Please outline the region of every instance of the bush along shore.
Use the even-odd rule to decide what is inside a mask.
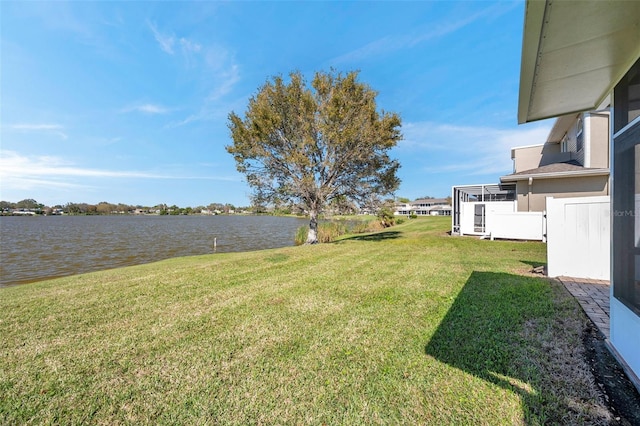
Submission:
[[[318,243],[330,243],[347,234],[360,234],[377,232],[395,225],[404,223],[404,219],[396,217],[390,211],[384,211],[376,217],[372,216],[362,216],[356,220],[352,220],[352,223],[344,223],[347,221],[338,217],[334,220],[323,221],[318,224]],[[300,245],[305,244],[309,228],[306,224],[305,226],[298,227],[294,240],[295,245]]]
[[[0,424],[309,424],[604,424],[614,421],[592,376],[581,340],[588,322],[575,300],[557,282],[530,275],[530,269],[545,262],[545,247],[542,243],[489,241],[447,235],[451,218],[420,218],[372,233],[342,235],[332,243],[241,253],[229,253],[182,258],[0,289]]]

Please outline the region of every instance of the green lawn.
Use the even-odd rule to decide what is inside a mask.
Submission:
[[[556,283],[528,275],[530,269],[545,262],[545,246],[540,243],[489,241],[446,235],[451,218],[415,219],[377,234],[353,236],[334,243],[252,252],[190,257],[0,289],[0,424],[50,423],[151,424],[525,424],[597,422],[606,419],[581,351],[581,333],[586,321],[576,302]]]

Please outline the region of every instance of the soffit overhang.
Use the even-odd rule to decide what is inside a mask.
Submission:
[[[526,4],[521,65],[518,117],[518,122],[522,123],[590,110],[598,109],[616,84],[640,56],[640,1],[612,1],[608,0],[568,1],[551,0],[533,1],[528,0]]]

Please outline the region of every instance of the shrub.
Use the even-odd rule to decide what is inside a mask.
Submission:
[[[325,243],[334,241],[338,237],[347,233],[347,230],[344,224],[339,222],[335,222],[325,222],[319,223],[318,228],[318,241],[321,243]]]
[[[294,244],[297,246],[302,245],[306,242],[309,228],[308,226],[302,226],[297,229],[294,239]]]
[[[373,220],[368,223],[368,224],[367,228],[365,232],[376,232],[381,230],[388,226],[386,226],[379,220]]]
[[[390,208],[384,207],[386,208],[382,208],[378,214],[378,217],[383,228],[389,227],[394,225],[395,223],[395,216],[393,212]]]
[[[338,237],[347,233],[347,228],[343,223],[331,221],[333,222],[322,222],[318,224],[318,234],[317,236],[318,242],[323,243],[333,242]],[[301,245],[306,242],[309,228],[308,226],[303,226],[298,228],[294,239],[295,245]]]
[[[418,217],[415,213],[411,213],[413,214],[410,214],[409,218],[412,219],[416,219]]]
[[[318,225],[318,234],[317,238],[319,243],[326,243],[335,241],[339,237],[347,233],[354,234],[360,234],[380,231],[395,224],[399,224],[405,221],[401,218],[396,218],[392,212],[390,217],[381,218],[364,221],[357,221],[348,228],[341,220],[321,222]],[[309,227],[306,225],[298,228],[294,238],[294,243],[296,246],[306,244]]]
[[[351,229],[351,233],[358,234],[368,232],[371,221],[360,221],[353,225]]]

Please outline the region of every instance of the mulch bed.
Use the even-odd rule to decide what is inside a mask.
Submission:
[[[628,378],[618,363],[606,347],[604,335],[590,322],[583,336],[586,356],[597,385],[601,392],[603,399],[613,418],[610,425],[640,426],[640,394]]]

